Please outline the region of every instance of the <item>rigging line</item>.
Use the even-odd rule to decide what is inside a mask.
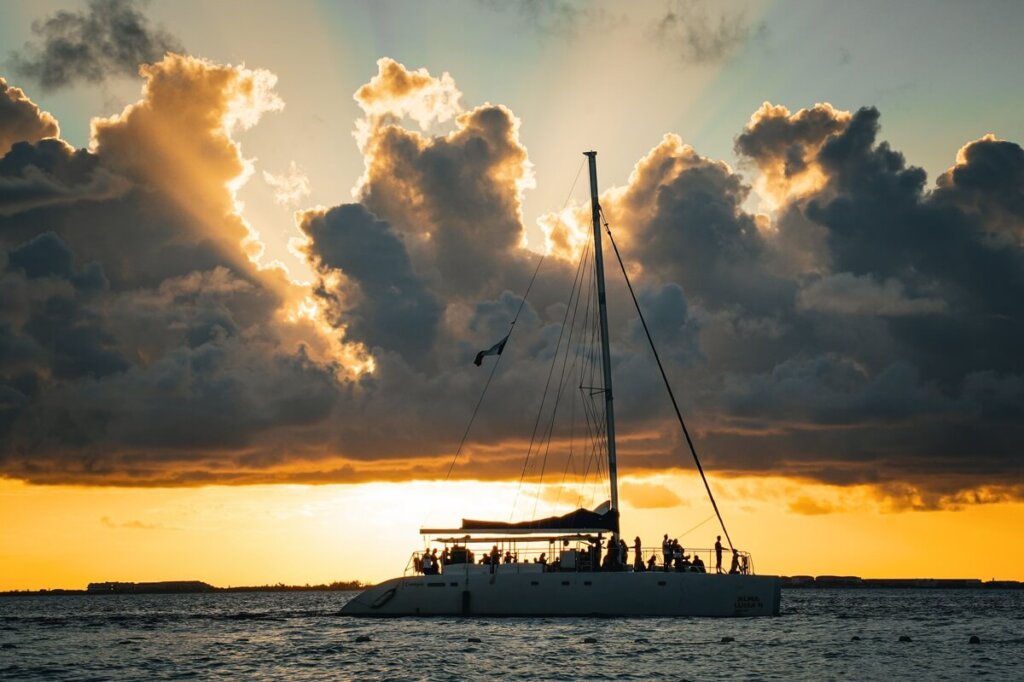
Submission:
[[[591,316],[592,309],[591,305],[595,303],[593,294],[594,284],[592,276],[588,295],[587,306],[585,312],[584,325],[588,325],[589,335],[584,337],[584,344],[582,349],[583,359],[580,370],[580,377],[579,390],[585,406],[594,410],[593,419],[597,420],[596,408],[592,404],[595,393],[593,389],[595,379],[594,375],[598,361],[597,356],[597,343],[595,338],[598,320],[597,315]],[[588,420],[591,412],[588,409]]]
[[[556,508],[560,501],[560,497],[565,486],[565,482],[570,468],[574,463],[573,459],[575,440],[576,416],[576,399],[571,401],[570,410],[570,422],[569,449],[565,468],[555,501]],[[575,467],[573,467],[574,478],[576,473]]]
[[[595,418],[591,419],[592,405],[592,400],[581,400],[585,413],[587,433],[589,440],[585,454],[583,478],[579,499],[580,506],[584,497],[594,484],[590,478],[592,468],[596,470],[600,465],[600,432]]]
[[[473,409],[472,414],[460,441],[459,445],[449,467],[444,480],[448,481],[453,470],[455,463],[460,455],[487,391],[491,383],[501,359],[501,354],[498,354],[479,397]]]
[[[588,394],[595,420],[595,478],[592,492],[591,507],[599,489],[610,481],[610,473],[605,470],[609,450],[608,435],[607,402],[603,397],[607,389],[604,380],[604,376],[600,369],[603,359],[603,351],[601,341],[599,306],[599,293],[597,287],[597,272],[595,267],[592,273],[592,284],[593,312],[591,328],[591,369],[588,385],[595,388],[600,383],[600,389],[588,388]]]
[[[510,324],[514,326],[520,315],[524,307],[529,294],[535,281],[541,265],[547,254],[541,254],[536,267],[530,280],[515,316]],[[561,225],[561,212],[564,211],[570,200],[575,189],[585,161],[581,162],[569,191],[563,203],[556,226]]]
[[[606,429],[607,423],[604,417],[604,401],[595,399],[598,394],[589,390],[581,395],[587,418],[588,431],[591,439],[590,457],[588,461],[588,466],[586,480],[589,480],[590,465],[592,464],[595,478],[591,483],[592,487],[604,480],[603,464],[607,450],[607,436]],[[596,360],[592,354],[590,359],[592,369]]]
[[[476,401],[476,406],[473,407],[473,413],[470,417],[466,429],[463,433],[457,449],[447,472],[444,476],[444,483],[452,476],[452,473],[466,443],[466,438],[469,437],[469,432],[472,428],[478,412],[492,380],[495,378],[495,374],[498,370],[498,366],[502,360],[502,354],[498,353],[495,363],[490,369],[490,374],[487,375],[487,380],[483,385],[483,389],[480,393],[480,397]],[[531,290],[537,280],[537,273],[541,271],[541,266],[544,262],[545,254],[542,253],[532,274],[529,279],[529,284],[526,285],[526,290],[519,301],[519,308],[516,312],[509,326],[509,333],[505,336],[506,344],[512,336],[512,332],[517,322]],[[562,205],[562,211],[564,211],[570,200],[577,184],[580,180],[580,175],[583,171],[583,167],[586,161],[581,161],[568,192]]]
[[[729,544],[731,550],[735,551],[734,547],[712,492],[689,432],[687,428],[649,329],[642,312],[616,243],[611,232],[607,219],[600,207],[599,208],[605,229],[616,256],[626,283],[660,372],[665,386],[670,398],[678,420],[716,515]]]
[[[570,352],[576,327],[575,323],[579,307],[580,296],[583,286],[583,274],[587,260],[587,251],[582,255],[579,273],[579,288],[577,292],[574,281],[575,304],[570,298],[563,321],[563,331],[568,320],[569,326],[569,333],[562,358],[562,368],[549,422],[547,428],[546,442],[540,470],[539,483],[543,484],[544,475],[546,470],[546,464],[550,451],[558,409],[566,383],[566,374]],[[561,333],[556,347],[556,351],[552,361],[553,365],[557,363],[558,349],[560,345]],[[533,512],[534,518],[541,493],[538,489]],[[569,308],[571,304],[572,312],[571,321],[569,317]]]
[[[555,500],[554,508],[557,509],[570,468],[574,475],[574,479],[578,479],[574,458],[576,424],[577,416],[576,412],[578,395],[573,395],[570,401],[569,438],[569,448],[566,463]],[[578,367],[581,355],[581,342],[577,339],[576,348],[571,367],[571,376],[576,374],[576,368]],[[580,301],[582,297],[582,281],[581,284],[581,291],[577,293],[572,325],[574,329]],[[567,358],[571,344],[571,339],[566,348],[566,356]],[[586,248],[590,249],[588,244]]]
[[[715,518],[715,514],[712,514],[702,521],[677,537],[681,538],[686,536],[690,533],[696,530],[703,525],[709,521]]]
[[[541,400],[520,478],[509,519],[510,521],[514,516],[516,506],[528,468],[533,447],[535,443],[549,388],[558,356],[558,352],[565,329],[565,324],[571,306],[567,305],[566,310],[556,343],[556,346],[543,391]],[[577,288],[577,281],[582,279],[581,275],[586,253],[585,251],[580,258],[570,292],[570,304]]]
[[[487,394],[487,390],[490,386],[490,382],[495,378],[495,373],[498,372],[498,367],[502,360],[502,353],[498,353],[494,365],[490,366],[490,374],[487,375],[487,380],[483,385],[483,390],[480,391],[480,395],[477,399],[465,431],[463,433],[457,449],[447,472],[444,476],[444,483],[450,478],[464,446],[469,435],[469,431],[473,428],[473,422],[476,421],[476,414],[480,411],[480,407],[483,402],[483,397]],[[537,261],[537,267],[534,268],[534,273],[529,280],[526,290],[519,302],[519,309],[515,311],[515,316],[509,326],[509,333],[505,335],[505,343],[512,337],[512,332],[518,319],[523,307],[526,303],[526,299],[529,295],[529,290],[534,288],[534,283],[537,279],[537,273],[541,271],[541,266],[544,262],[544,253]],[[579,171],[577,175],[579,178]]]
[[[586,412],[586,398],[583,389],[587,357],[587,340],[586,333],[590,328],[588,324],[591,296],[588,288],[581,326],[582,331],[577,339],[571,372],[573,376],[578,375],[578,389],[571,399],[570,434],[569,451],[558,494],[556,498],[556,507],[565,488],[565,481],[571,468],[577,487],[577,508],[582,504],[582,493],[586,485],[588,444],[585,440],[581,443],[582,453],[579,464],[582,471],[578,471],[575,454],[575,436],[577,425],[577,400],[581,405],[588,437],[589,435],[589,417]],[[584,296],[582,290],[577,296],[576,307]],[[593,272],[587,285],[592,285]],[[576,321],[576,313],[574,312],[573,326]]]
[[[596,307],[595,281],[597,268],[591,270],[588,283],[587,304],[585,309],[583,325],[591,332],[584,338],[580,351],[583,362],[580,367],[579,397],[584,411],[586,429],[589,439],[583,476],[583,481],[578,500],[578,506],[583,506],[584,497],[589,499],[592,507],[596,486],[601,480],[602,443],[606,421],[599,416],[599,410],[603,410],[604,403],[597,404],[592,390],[584,387],[594,383],[594,375],[598,361],[596,355],[597,343],[596,338],[598,319],[592,313]],[[595,473],[592,481],[591,471]]]

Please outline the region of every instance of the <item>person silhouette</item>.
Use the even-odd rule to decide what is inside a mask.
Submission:
[[[717,536],[716,541],[714,547],[716,558],[716,573],[719,574],[723,573],[722,568],[722,556],[723,548],[721,542],[721,536]]]

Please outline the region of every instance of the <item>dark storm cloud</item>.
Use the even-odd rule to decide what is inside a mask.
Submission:
[[[700,351],[699,334],[699,324],[690,313],[683,289],[676,283],[667,283],[659,289],[643,289],[639,295],[639,302],[652,335],[663,349],[665,356],[672,359],[680,366],[687,366],[704,359]],[[640,348],[647,342],[640,320],[636,319],[632,326],[634,340]]]
[[[1013,202],[1021,187],[1017,145],[986,139],[968,145],[934,192],[926,192],[924,171],[906,164],[903,156],[878,139],[879,113],[870,107],[848,115],[822,105],[790,116],[765,105],[736,144],[770,175],[796,157],[821,178],[807,185],[778,184],[773,190],[786,195],[777,241],[785,245],[789,226],[808,223],[821,231],[824,255],[801,277],[796,308],[780,308],[781,327],[800,331],[779,348],[770,373],[727,373],[722,391],[708,397],[719,405],[722,428],[709,434],[707,445],[740,471],[751,466],[751,447],[767,459],[761,466],[838,483],[902,481],[949,491],[960,485],[1020,483],[1018,427],[1012,417],[1024,403],[1020,388],[1024,364],[1015,350],[1024,340],[1024,323],[1019,302],[1024,291],[1024,258],[1019,241],[992,238],[993,230],[1011,231],[1018,225]],[[772,349],[748,347],[748,352],[771,357]],[[760,430],[757,437],[742,436],[742,429]],[[855,465],[870,461],[870,469]]]
[[[415,269],[441,293],[453,296],[472,296],[494,286],[517,286],[522,275],[509,273],[509,268],[525,271],[524,255],[519,247],[523,232],[518,185],[527,179],[526,151],[518,141],[518,122],[506,107],[488,105],[458,115],[454,134],[427,138],[393,124],[375,128],[368,151],[367,171],[362,189],[365,204],[376,214],[387,219],[395,230],[409,238],[406,243]]]
[[[804,171],[807,167],[808,155],[814,153],[828,137],[842,130],[850,118],[826,104],[819,104],[811,108],[801,110],[792,116],[785,107],[775,107],[766,102],[754,115],[750,124],[734,141],[737,154],[753,160],[764,169],[771,164],[781,165],[785,176],[792,177]]]
[[[232,135],[236,99],[264,111],[276,108],[256,73],[174,55],[142,71],[147,80],[143,100],[97,125],[89,152],[46,138],[16,143],[0,165],[0,472],[27,480],[128,485],[356,481],[443,477],[488,372],[471,359],[509,332],[538,257],[523,248],[522,199],[533,178],[514,114],[500,104],[463,110],[454,80],[381,59],[376,76],[355,95],[364,112],[356,136],[367,163],[353,202],[300,214],[305,254],[318,279],[310,286],[291,283],[279,270],[257,268],[245,255],[259,250],[228,189],[249,167]],[[1024,439],[1024,341],[1021,191],[1024,155],[1018,145],[987,137],[967,144],[931,191],[922,172],[880,139],[878,111],[841,112],[824,103],[795,113],[766,103],[735,141],[755,177],[752,184],[723,162],[701,156],[674,134],[666,136],[636,166],[627,186],[606,191],[601,201],[708,468],[733,474],[780,474],[842,485],[861,483],[932,506],[1014,499],[1024,487],[1019,448]],[[524,306],[454,475],[490,479],[519,477],[549,371],[555,370],[551,396],[559,393],[559,339],[575,274],[574,230],[590,221],[583,205],[575,227],[568,219]],[[622,470],[651,472],[689,463],[615,261],[607,261]],[[572,426],[554,421],[548,475],[567,469]],[[569,400],[587,396],[575,365],[562,392],[561,416],[570,416]],[[773,201],[773,218],[749,213],[752,190]],[[535,452],[525,477],[538,476],[543,456]]]
[[[957,164],[937,179],[938,190],[933,198],[940,203],[953,203],[975,218],[977,223],[988,230],[985,236],[1009,246],[1020,245],[1024,235],[1024,150],[1016,143],[999,140],[990,135],[970,143],[960,150]]]
[[[96,156],[85,150],[75,150],[59,139],[45,139],[33,144],[26,142],[15,143],[6,156],[0,159],[0,214],[15,214],[29,209],[84,200],[101,200],[115,197],[127,191],[130,185],[126,180],[100,165]]]
[[[5,411],[2,456],[6,472],[42,481],[58,478],[102,482],[109,477],[166,480],[187,461],[216,469],[236,460],[266,434],[323,421],[341,393],[331,368],[308,357],[303,346],[289,349],[268,325],[272,323],[273,297],[258,283],[240,280],[224,267],[163,280],[158,287],[109,288],[98,263],[80,264],[66,244],[51,232],[42,235],[9,249],[0,288],[5,293],[0,322],[4,362],[0,364],[0,384],[23,396]]]
[[[307,253],[321,274],[328,275],[340,270],[357,288],[346,292],[338,291],[326,283],[319,287],[318,294],[330,302],[337,324],[348,324],[348,337],[370,346],[398,352],[410,363],[417,364],[432,346],[442,309],[437,299],[413,272],[404,246],[387,223],[378,220],[360,204],[349,204],[336,207],[325,212],[310,212],[304,215],[300,226],[309,239]]]
[[[843,130],[849,122],[850,114],[835,110],[830,104],[819,104],[792,114],[783,106],[774,106],[766,101],[753,115],[743,132],[735,138],[735,151],[739,157],[759,171],[759,190],[769,198],[784,203],[792,194],[816,190],[822,181],[821,172],[816,160],[821,147],[829,137]]]
[[[9,243],[18,243],[32,238],[43,226],[61,236],[83,260],[100,260],[113,287],[118,291],[139,286],[157,286],[168,277],[185,275],[196,269],[209,270],[225,262],[211,238],[182,238],[195,224],[166,197],[131,188],[131,181],[100,166],[95,167],[95,176],[82,175],[67,184],[31,165],[31,172],[0,178],[0,224]],[[70,154],[93,158],[88,151],[78,150]],[[33,187],[29,195],[26,186]]]
[[[158,61],[168,52],[182,52],[181,43],[176,37],[161,28],[153,28],[135,0],[90,0],[87,12],[59,11],[32,24],[32,31],[39,42],[28,42],[20,52],[12,53],[11,62],[17,74],[36,82],[46,91],[80,82],[99,83],[112,76],[135,76],[140,64]]]
[[[668,135],[638,164],[627,190],[618,201],[606,207],[627,230],[624,238],[631,257],[647,270],[656,272],[661,280],[680,284],[687,293],[714,308],[730,304],[743,306],[751,312],[773,307],[792,294],[793,285],[772,276],[764,265],[766,245],[753,216],[742,209],[750,188],[726,164],[702,157],[676,136]]]
[[[255,115],[273,103],[260,100],[259,73],[180,57],[170,57],[143,71],[148,79],[144,99],[118,116],[96,123],[92,151],[76,150],[56,139],[17,143],[0,162],[0,394],[0,460],[4,474],[36,481],[149,483],[176,480],[184,467],[209,471],[239,465],[243,458],[268,448],[278,463],[302,449],[301,438],[293,451],[282,446],[280,433],[321,423],[344,392],[333,363],[311,357],[316,338],[305,344],[278,323],[279,310],[292,291],[278,271],[256,269],[241,250],[249,232],[234,208],[228,184],[246,170],[231,136],[230,108],[239,104]],[[195,164],[195,148],[202,148],[204,163]]]
[[[525,175],[525,152],[517,142],[514,118],[501,107],[481,108],[459,120],[461,135],[405,138],[424,158],[422,167],[392,181],[372,166],[364,190],[401,230],[356,204],[307,214],[308,252],[323,281],[314,290],[287,283],[275,270],[259,270],[246,259],[242,247],[251,238],[226,186],[247,170],[229,129],[232,102],[260,106],[257,73],[174,56],[143,70],[147,81],[143,100],[95,126],[92,151],[74,150],[58,140],[19,145],[0,167],[0,181],[20,182],[38,175],[55,187],[81,189],[81,201],[7,201],[0,217],[3,305],[0,323],[2,422],[0,457],[5,474],[39,482],[113,483],[135,485],[302,480],[362,480],[438,474],[458,433],[465,416],[449,406],[473,401],[483,372],[471,363],[481,341],[506,328],[520,302],[494,274],[466,279],[475,287],[441,305],[430,284],[462,266],[440,254],[430,239],[480,240],[478,251],[496,267],[517,272],[529,261],[512,246],[521,233],[518,184]],[[525,406],[543,375],[557,328],[541,325],[528,304],[520,318],[531,325],[518,335],[524,345],[506,354],[526,368],[495,381],[495,388]],[[527,427],[527,408],[480,418],[488,441],[518,437]],[[335,329],[287,319],[306,295],[330,303],[316,320]],[[359,356],[350,344],[362,343],[373,356],[375,372],[355,377],[345,363]],[[100,172],[122,179],[120,193],[86,192]],[[489,476],[512,475],[500,458],[487,457]],[[424,174],[447,164],[453,188]],[[390,147],[377,147],[374,163],[391,164]],[[454,191],[464,193],[464,203],[444,207]],[[401,137],[379,121],[372,133]]]
[[[999,370],[1017,374],[1024,366],[1014,348],[1024,336],[1020,302],[1024,289],[1024,255],[1019,244],[989,238],[993,224],[984,213],[963,210],[952,202],[948,187],[932,194],[924,193],[924,171],[906,164],[902,156],[883,142],[875,144],[879,115],[875,109],[862,109],[854,115],[846,129],[822,145],[819,160],[829,177],[829,187],[806,203],[805,215],[825,228],[834,271],[898,280],[915,298],[918,293],[944,301],[949,314],[893,319],[888,327],[894,339],[915,353],[915,362],[928,378],[942,382],[950,390],[972,370]],[[989,185],[970,189],[991,196],[995,207],[1007,193],[1006,178],[991,176]],[[973,176],[978,160],[966,158],[950,173]]]
[[[607,193],[602,201],[626,257],[639,265],[634,284],[647,289],[640,302],[652,310],[663,308],[651,292],[672,282],[682,284],[686,299],[673,305],[693,320],[697,352],[673,358],[668,369],[698,436],[698,447],[712,467],[738,473],[778,473],[838,484],[869,483],[937,506],[976,486],[1020,491],[1019,428],[1014,416],[1024,409],[1024,366],[1016,350],[1024,341],[1021,309],[1023,258],[1019,237],[1020,147],[988,138],[968,144],[933,192],[925,190],[925,175],[879,138],[878,111],[868,108],[849,115],[824,104],[794,113],[765,103],[737,140],[737,149],[758,172],[756,187],[778,207],[773,224],[744,210],[749,186],[725,164],[705,159],[670,135],[638,163],[627,187]],[[639,358],[640,344],[620,345],[618,398],[639,401],[641,413],[616,401],[625,422],[651,429],[666,415],[637,386],[640,373],[656,378]],[[668,350],[691,344],[657,327],[652,331]],[[669,430],[662,432],[661,451],[684,454]],[[631,463],[641,467],[648,454]]]
[[[753,25],[744,9],[730,11],[722,9],[714,3],[691,0],[675,0],[654,25],[654,33],[657,39],[683,62],[695,64],[713,64],[726,61],[742,49],[752,38],[766,36],[767,26],[763,23]]]

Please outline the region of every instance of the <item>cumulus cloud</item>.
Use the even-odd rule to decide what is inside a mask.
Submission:
[[[389,58],[385,57],[378,60],[378,74],[356,91],[354,98],[369,118],[383,117],[396,118],[408,117],[417,122],[423,130],[434,122],[446,122],[462,111],[460,101],[462,94],[455,85],[453,78],[446,72],[439,77],[432,77],[426,69],[409,70],[403,65]]]
[[[39,481],[155,482],[181,475],[185,461],[204,471],[224,465],[217,453],[246,454],[257,434],[313,422],[327,415],[339,392],[335,358],[318,353],[326,346],[315,326],[304,321],[285,325],[278,323],[295,294],[279,270],[263,269],[250,259],[255,238],[236,209],[233,192],[248,175],[247,164],[231,134],[277,104],[267,87],[269,75],[176,55],[143,69],[147,82],[142,100],[117,116],[94,122],[90,150],[76,150],[56,139],[17,143],[0,164],[0,249],[2,253],[0,325],[5,350],[0,375],[6,397],[0,432],[0,457],[5,473]],[[23,188],[32,183],[41,188],[30,194]]]
[[[182,52],[182,46],[177,38],[160,27],[153,29],[135,0],[90,0],[87,12],[59,11],[32,24],[32,31],[39,42],[28,42],[21,51],[12,54],[11,61],[17,74],[36,82],[46,91],[82,82],[99,83],[113,76],[134,76],[139,65],[159,61],[167,52]]]
[[[233,132],[253,126],[265,112],[279,110],[284,104],[272,91],[277,78],[269,72],[214,64],[204,60],[176,55],[169,55],[156,65],[142,67],[140,71],[146,80],[142,99],[109,119],[93,119],[91,149],[103,158],[105,165],[159,191],[191,215],[198,232],[211,239],[223,242],[223,254],[236,255],[238,242],[245,242],[249,256],[258,257],[261,253],[258,237],[237,211],[233,191],[246,182],[253,172],[252,163],[242,156],[239,145],[232,138]]]
[[[361,123],[365,171],[356,194],[374,214],[387,220],[403,239],[415,269],[445,294],[474,296],[487,286],[504,286],[514,290],[522,273],[508,273],[509,268],[520,269],[526,256],[519,247],[523,241],[522,194],[533,185],[533,175],[525,147],[519,142],[519,121],[506,106],[486,104],[456,115],[452,132],[429,137],[396,124],[393,117],[427,106],[447,117],[454,115],[457,98],[437,99],[432,93],[451,90],[449,75],[433,78],[423,68],[413,73],[390,59],[378,61],[379,73],[370,82],[372,92],[390,93],[386,96],[369,98],[362,88],[356,95],[368,116]]]
[[[850,114],[824,104],[795,112],[765,103],[737,140],[737,150],[758,174],[754,185],[774,193],[771,219],[748,214],[743,204],[751,187],[727,165],[705,158],[669,135],[637,165],[626,187],[606,191],[601,202],[628,257],[637,259],[633,279],[648,290],[645,306],[656,307],[650,292],[670,281],[681,284],[694,343],[682,342],[698,351],[673,359],[689,415],[699,433],[698,446],[714,468],[742,474],[753,469],[834,483],[882,486],[897,480],[928,506],[950,505],[956,490],[991,484],[993,470],[1015,479],[1013,460],[1020,455],[1011,441],[1020,430],[1010,418],[1024,399],[1014,388],[1023,368],[1009,350],[1024,338],[1019,308],[1008,298],[1020,289],[1020,246],[1011,236],[1021,223],[1015,208],[1018,146],[988,137],[966,146],[932,193],[924,189],[924,174],[878,138],[878,111],[868,108]],[[670,348],[678,347],[668,330],[655,330]],[[991,389],[981,390],[978,382],[992,380]]]
[[[0,214],[12,214],[35,208],[84,200],[97,201],[116,197],[128,191],[130,184],[125,178],[100,165],[96,157],[83,150],[75,150],[60,139],[44,139],[33,145],[27,142],[18,142],[0,161]]]
[[[844,129],[850,120],[850,113],[837,110],[828,103],[820,103],[792,114],[785,106],[765,102],[752,116],[743,131],[735,140],[735,149],[738,155],[752,162],[760,172],[757,188],[759,193],[772,199],[777,205],[820,189],[825,179],[816,157],[821,147],[830,136]]]
[[[762,266],[767,246],[754,217],[742,209],[750,189],[726,163],[701,156],[675,134],[669,134],[636,165],[625,188],[613,193],[604,206],[614,223],[627,227],[621,239],[632,259],[661,281],[679,283],[688,294],[714,306],[729,302],[751,308],[775,304],[792,285],[776,279]]]
[[[234,192],[254,171],[234,135],[282,105],[266,72],[172,55],[146,68],[143,98],[116,116],[94,122],[92,145],[83,151],[30,131],[0,163],[0,472],[36,482],[155,484],[354,481],[444,477],[486,375],[471,359],[516,327],[453,475],[489,479],[603,476],[585,427],[593,395],[568,324],[590,314],[586,295],[567,303],[587,241],[588,206],[572,206],[542,219],[550,252],[526,303],[521,300],[539,256],[525,248],[522,204],[534,178],[515,114],[503,105],[464,106],[454,80],[387,59],[356,97],[364,112],[355,127],[366,165],[351,201],[297,212],[302,254],[317,277],[307,287],[260,263],[259,239],[241,215]],[[795,111],[766,103],[737,138],[735,145],[754,181],[668,134],[638,161],[626,185],[607,189],[600,198],[708,468],[729,474],[771,474],[887,490],[913,508],[1016,499],[1020,489],[1019,443],[1024,442],[1024,370],[1018,352],[1024,338],[1019,145],[987,137],[967,144],[930,192],[924,175],[881,139],[877,110],[840,111],[826,104]],[[649,473],[686,464],[685,447],[657,386],[658,376],[612,260],[608,265],[622,470]],[[771,214],[750,214],[751,192],[772,192]],[[672,503],[662,491],[640,490],[633,501]],[[559,407],[539,401],[548,375]],[[812,499],[794,506],[805,514],[822,510]],[[528,438],[537,424],[543,449]]]
[[[482,375],[470,362],[481,339],[503,331],[520,302],[496,273],[474,280],[477,285],[441,302],[438,290],[459,267],[437,248],[407,249],[407,242],[480,239],[479,252],[524,281],[531,258],[514,248],[522,228],[518,212],[528,168],[514,118],[504,107],[482,107],[461,117],[451,135],[419,136],[380,116],[371,131],[385,141],[414,140],[421,170],[391,179],[372,163],[392,164],[391,148],[373,141],[364,203],[304,213],[305,250],[321,279],[309,288],[289,282],[280,271],[258,265],[258,240],[240,214],[233,193],[252,171],[232,134],[278,106],[270,74],[172,55],[146,69],[143,98],[116,116],[94,122],[91,148],[77,151],[57,140],[18,144],[3,166],[3,181],[25,181],[40,173],[79,201],[0,203],[3,305],[3,420],[0,456],[4,473],[39,482],[91,482],[135,485],[222,482],[362,480],[438,474],[464,416],[448,409],[449,401],[468,405]],[[491,415],[486,439],[469,449],[460,471],[479,476],[482,457],[489,476],[511,476],[520,459],[485,452],[491,443],[522,433],[522,423]],[[530,370],[495,381],[496,389],[526,397],[548,362],[528,360],[553,342],[551,326],[521,332],[526,347],[509,352],[530,364]],[[411,218],[402,205],[405,193],[415,193],[428,219]],[[118,192],[100,191],[91,179],[110,176],[122,179]],[[433,164],[450,166],[455,187],[430,176]],[[447,196],[464,196],[465,205],[446,205]],[[531,325],[537,318],[528,305],[521,318]]]
[[[0,159],[17,142],[27,142],[32,143],[44,138],[59,136],[59,127],[55,118],[49,113],[42,110],[26,96],[21,89],[8,85],[7,81],[0,76]]]
[[[316,294],[326,301],[332,312],[331,318],[338,327],[344,326],[349,337],[366,345],[400,353],[408,361],[415,364],[432,347],[443,306],[413,271],[403,244],[388,224],[377,219],[360,204],[347,204],[325,211],[308,211],[301,217],[300,226],[308,238],[307,254],[323,278]],[[346,286],[340,281],[341,276],[352,286]]]
[[[996,244],[1021,247],[1024,243],[1024,160],[1024,151],[1019,144],[998,139],[990,134],[964,146],[957,154],[956,164],[938,177],[936,197],[939,201],[952,203],[976,217],[977,221],[985,230],[984,237]]]

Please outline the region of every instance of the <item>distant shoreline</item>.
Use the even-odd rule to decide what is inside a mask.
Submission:
[[[166,581],[162,582],[112,582],[92,583],[85,589],[64,589],[18,590],[0,591],[0,597],[37,596],[73,596],[82,595],[95,596],[115,594],[199,594],[222,593],[361,591],[371,585],[357,581],[338,581],[324,584],[289,585],[281,584],[254,586],[217,587],[201,581]],[[929,578],[899,579],[862,578],[854,576],[781,576],[782,589],[1002,589],[1024,589],[1024,581],[982,581],[978,579],[933,579]]]
[[[98,595],[123,594],[201,594],[218,593],[291,592],[358,591],[370,586],[359,581],[338,581],[330,583],[311,585],[286,585],[282,583],[271,585],[217,587],[201,581],[162,581],[160,582],[112,582],[90,583],[86,589],[69,589],[13,590],[0,592],[0,597],[33,596]]]
[[[982,581],[978,579],[900,578],[862,578],[855,576],[782,576],[781,581],[782,587],[788,589],[994,589],[1024,589],[1024,582],[1009,580]]]

